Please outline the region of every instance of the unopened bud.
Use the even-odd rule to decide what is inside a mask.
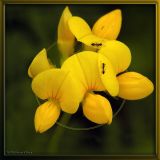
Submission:
[[[66,7],[63,12],[58,25],[58,41],[57,39],[58,47],[59,49],[62,54],[63,58],[64,59],[70,56],[74,53],[74,46],[75,38],[71,31],[70,30],[68,25],[68,21],[72,16],[72,15],[68,7]]]

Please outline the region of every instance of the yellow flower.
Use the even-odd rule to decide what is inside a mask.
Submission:
[[[54,125],[58,118],[61,110],[63,111],[71,114],[76,112],[78,108],[79,104],[82,99],[82,95],[80,92],[79,87],[69,72],[59,69],[54,68],[54,67],[49,61],[47,57],[47,53],[45,49],[42,49],[36,56],[33,60],[30,66],[29,65],[28,73],[31,78],[34,78],[32,82],[32,89],[36,96],[37,96],[41,99],[45,100],[49,100],[39,106],[36,111],[35,116],[34,123],[35,121],[35,127],[36,131],[41,133],[47,130]],[[74,95],[74,99],[72,98]]]
[[[119,84],[119,92],[118,96],[124,99],[129,100],[135,100],[143,98],[149,95],[153,92],[154,87],[152,82],[147,78],[140,74],[135,72],[125,72],[127,73],[123,73],[117,77]],[[114,40],[110,41],[108,41],[107,45],[102,47],[98,52],[98,54],[101,54],[108,58],[112,64],[115,72],[118,74],[125,71],[129,66],[131,62],[131,53],[129,49],[126,45],[121,42]]]
[[[79,17],[74,16],[71,18],[70,18],[68,23],[70,29],[73,34],[77,39],[79,41],[83,43],[88,46],[95,48],[100,48],[106,44],[107,40],[112,40],[116,39],[120,31],[122,18],[121,13],[122,12],[118,9],[117,9],[103,16],[99,19],[97,21],[94,25],[92,30],[85,20]]]
[[[45,48],[41,50],[35,57],[31,63],[28,69],[28,74],[30,78],[33,78],[38,74],[43,71],[50,69],[54,67],[49,61],[47,57],[47,53]]]
[[[69,19],[73,16],[72,15],[68,7],[65,7],[65,8],[61,16],[58,26],[58,37],[57,44],[58,42],[58,47],[63,57],[63,59],[65,59],[70,56],[74,53],[74,46],[75,38],[71,31],[70,30],[68,24]]]
[[[64,70],[58,69],[50,69],[40,73],[33,79],[32,84],[32,89],[36,96],[43,100],[48,100],[38,107],[35,116],[35,125],[36,131],[41,133],[52,127],[57,120],[59,116],[61,110],[67,113],[73,114],[77,111],[79,104],[82,99],[82,94],[79,89],[79,87],[74,78],[69,72]]]
[[[138,73],[134,72],[127,72],[118,76],[119,86],[120,88],[118,96],[124,99],[129,100],[136,100],[141,99],[148,96],[149,95],[153,92],[154,88],[153,83],[146,77]]]
[[[151,94],[154,89],[153,83],[146,77],[136,72],[127,72],[123,73],[129,66],[131,62],[131,53],[129,48],[123,43],[116,40],[121,28],[122,18],[121,11],[117,9],[103,16],[97,20],[93,26],[92,31],[86,21],[79,17],[72,16],[72,15],[67,6],[63,12],[58,25],[58,37],[57,41],[59,50],[62,54],[62,60],[68,58],[62,65],[61,69],[57,69],[52,65],[47,57],[47,53],[45,49],[40,51],[33,60],[28,70],[28,74],[32,79],[32,89],[37,97],[45,101],[36,110],[34,121],[36,131],[41,133],[47,130],[53,126],[59,118],[61,111],[71,114],[75,113],[78,109],[80,101],[82,104],[83,113],[88,120],[98,124],[111,124],[113,116],[112,109],[109,101],[103,96],[95,94],[93,91],[104,91],[113,96],[118,96],[121,98],[128,100],[135,100],[143,98]],[[92,47],[97,50],[99,48],[98,53],[91,51],[85,51],[72,55],[74,51],[74,46],[75,38],[87,46]]]
[[[111,124],[112,120],[112,109],[110,104],[108,100],[105,98],[103,96],[89,93],[88,92],[85,98],[84,97],[82,108],[83,106],[83,112],[86,117],[91,121],[98,124]]]
[[[109,60],[104,56],[95,52],[89,51],[84,51],[76,54],[70,57],[64,62],[62,66],[62,70],[70,71],[72,75],[75,79],[79,87],[80,92],[83,94],[83,110],[84,114],[87,118],[93,122],[100,124],[106,123],[110,124],[111,123],[112,115],[111,108],[109,102],[104,97],[100,96],[93,95],[87,94],[93,91],[103,91],[107,90],[110,95],[114,96],[118,95],[119,89],[118,81],[115,73]],[[102,118],[101,120],[99,116],[96,116],[96,113],[101,114]],[[96,102],[97,106],[96,108],[95,104]],[[93,103],[90,102],[93,101]],[[106,109],[104,108],[107,107]]]

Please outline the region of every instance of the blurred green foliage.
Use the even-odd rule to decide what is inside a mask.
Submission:
[[[34,114],[38,105],[31,89],[31,80],[27,74],[28,67],[35,55],[43,48],[48,48],[52,43],[56,41],[57,35],[57,26],[62,12],[66,5],[60,4],[36,5],[27,4],[23,5],[17,4],[7,4],[6,6],[5,29],[5,50],[5,78],[6,84],[5,89],[6,102],[5,109],[6,113],[5,122],[5,146],[6,153],[14,152],[22,152],[26,151],[30,152],[34,155],[46,155],[50,154],[57,155],[113,155],[123,154],[127,155],[140,154],[150,155],[155,153],[155,93],[144,99],[136,101],[127,101],[124,108],[121,111],[113,120],[112,124],[110,126],[106,126],[90,131],[73,131],[61,128],[56,125],[43,134],[36,133],[34,127]],[[132,62],[130,68],[127,70],[133,70],[141,73],[150,78],[155,85],[155,54],[155,5],[147,4],[135,4],[129,5],[125,4],[117,5],[106,4],[100,5],[89,4],[81,5],[71,4],[73,5],[68,5],[73,15],[82,17],[92,26],[99,17],[112,10],[118,8],[122,10],[123,19],[122,28],[118,39],[128,45],[132,53]],[[79,111],[71,120],[69,124],[78,127],[84,127],[88,125],[93,125],[82,116],[81,111]],[[50,54],[55,62],[58,63],[59,56],[58,52],[53,52],[48,54]],[[54,139],[53,136],[59,132],[59,138]]]

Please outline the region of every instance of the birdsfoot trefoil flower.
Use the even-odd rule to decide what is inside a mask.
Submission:
[[[85,20],[80,17],[74,16],[69,19],[68,23],[71,31],[78,41],[82,42],[83,43],[88,46],[98,49],[105,45],[105,44],[108,40],[112,40],[116,39],[120,31],[122,18],[121,13],[122,12],[118,9],[115,10],[99,18],[95,23],[92,30]]]
[[[134,71],[126,71],[131,63],[131,52],[128,46],[121,42],[116,40],[119,34],[121,28],[122,20],[121,10],[117,9],[99,18],[94,24],[92,30],[84,19],[72,15],[68,7],[66,7],[61,16],[58,26],[58,36],[57,41],[58,47],[61,53],[61,63],[63,63],[60,69],[56,68],[47,57],[47,53],[46,49],[42,49],[36,56],[29,67],[28,72],[29,77],[33,78],[32,81],[32,90],[37,97],[43,101],[43,103],[39,105],[36,111],[34,121],[36,131],[41,133],[52,127],[57,121],[62,111],[71,114],[75,114],[81,103],[84,116],[91,121],[98,124],[111,124],[113,116],[112,108],[108,99],[100,95],[94,93],[94,91],[101,91],[106,92],[109,96],[116,97],[116,96],[128,100],[137,100],[145,97],[151,94],[154,89],[153,83],[146,77]],[[75,38],[84,44],[86,49],[93,50],[91,51],[84,51],[74,54]]]
[[[65,61],[62,66],[62,70],[69,70],[76,80],[83,96],[82,105],[84,115],[91,121],[100,124],[110,124],[112,120],[112,111],[109,101],[105,98],[99,95],[97,95],[93,94],[93,91],[107,91],[110,95],[114,96],[118,95],[119,91],[119,87],[117,78],[113,68],[109,60],[104,56],[95,52],[89,51],[84,51],[76,54],[72,56]],[[104,69],[106,69],[105,71],[104,73]],[[100,115],[96,115],[96,114],[96,113]],[[104,66],[105,63],[105,68]]]
[[[40,73],[33,79],[32,84],[32,89],[36,96],[43,100],[48,100],[39,106],[36,112],[35,119],[35,125],[36,131],[43,132],[50,128],[50,127],[54,125],[59,116],[60,110],[64,111],[64,112],[72,114],[76,112],[78,108],[79,104],[82,99],[82,95],[76,82],[73,76],[67,71],[66,71],[59,69],[50,69]]]

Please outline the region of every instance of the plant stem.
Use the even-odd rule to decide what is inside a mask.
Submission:
[[[50,141],[48,148],[48,152],[52,153],[53,154],[57,154],[59,150],[59,144],[60,144],[65,131],[65,128],[62,127],[58,125],[57,126],[54,133],[53,134]],[[64,124],[67,124],[69,121],[71,117],[71,115],[64,113],[61,118],[61,121],[60,122]]]

